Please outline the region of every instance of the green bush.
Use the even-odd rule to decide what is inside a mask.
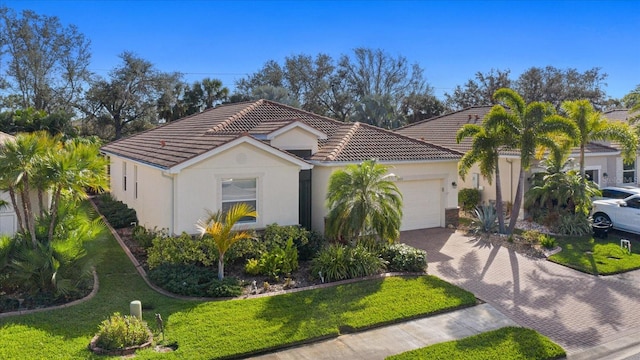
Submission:
[[[225,253],[225,263],[227,264],[242,263],[248,259],[255,258],[255,259],[260,258],[261,255],[267,251],[267,248],[261,240],[257,238],[251,238],[247,239],[244,239],[237,242]],[[208,250],[209,255],[216,263],[218,258],[217,250],[214,248]]]
[[[477,189],[469,188],[465,188],[458,191],[458,203],[463,211],[471,211],[475,209],[480,203],[481,199],[481,192]]]
[[[166,229],[158,230],[155,227],[153,230],[147,229],[142,226],[136,225],[133,230],[132,235],[133,240],[140,246],[145,249],[147,249],[153,245],[153,239],[158,238],[156,237],[167,238],[168,236]]]
[[[98,337],[96,345],[102,349],[111,350],[121,349],[132,346],[137,346],[146,343],[149,339],[150,332],[146,323],[134,316],[125,315],[123,316],[116,312],[111,316],[99,325]]]
[[[555,238],[545,234],[542,234],[539,238],[539,242],[544,248],[548,249],[552,249],[556,247],[556,242]]]
[[[558,221],[555,227],[556,232],[563,235],[572,236],[583,236],[591,233],[592,231],[591,224],[587,216],[581,213],[569,213],[563,215],[559,217]]]
[[[199,296],[201,297],[208,296],[209,289],[213,285],[213,281],[217,279],[217,273],[214,268],[202,267],[191,264],[177,264],[163,263],[149,271],[149,278],[153,283],[170,292],[181,295],[190,296]]]
[[[277,246],[281,248],[285,248],[288,239],[292,239],[296,248],[297,248],[300,260],[309,260],[317,253],[324,243],[324,238],[320,235],[316,233],[299,226],[281,226],[277,224],[271,224],[267,226],[261,238],[268,251]]]
[[[214,279],[211,284],[207,290],[207,295],[210,297],[236,297],[241,295],[243,288],[241,284],[237,279],[230,277],[226,277],[222,280]]]
[[[325,282],[329,282],[347,279],[367,276],[379,273],[385,268],[385,261],[361,246],[352,247],[342,244],[333,244],[323,248],[312,261],[312,276],[323,279]]]
[[[163,264],[179,264],[186,265],[188,264],[210,266],[214,263],[214,259],[205,252],[202,241],[198,240],[187,234],[184,233],[177,237],[157,237],[152,240],[152,245],[147,251],[148,256],[147,261],[149,268],[152,269]]]
[[[100,212],[107,220],[112,227],[116,229],[128,227],[133,223],[137,223],[138,221],[136,211],[130,208],[121,201],[115,200],[108,192],[97,196],[97,205]]]
[[[532,244],[540,243],[541,236],[543,236],[544,235],[540,232],[536,230],[528,230],[523,232],[521,236],[525,242]]]
[[[269,251],[261,256],[259,260],[249,259],[245,267],[245,272],[254,275],[261,274],[269,277],[272,279],[278,280],[280,275],[289,275],[298,269],[298,253],[291,237],[285,244],[284,249],[276,245]]]
[[[387,269],[392,271],[409,272],[424,272],[427,268],[427,255],[426,251],[415,248],[405,244],[396,244],[386,245],[382,252],[382,257],[388,264]]]

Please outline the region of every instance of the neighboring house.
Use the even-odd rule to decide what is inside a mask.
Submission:
[[[13,235],[17,230],[17,222],[16,215],[11,205],[9,194],[4,192],[0,191],[0,199],[5,201],[10,204],[4,208],[0,208],[0,235]],[[0,132],[0,148],[6,141],[13,141],[14,137],[6,133]]]
[[[635,162],[628,164],[624,164],[621,157],[618,161],[617,171],[613,177],[609,177],[607,184],[611,185],[628,184],[633,184],[637,185],[640,184],[638,177],[638,165],[640,157],[636,156]],[[621,121],[629,123],[630,119],[640,114],[639,112],[632,113],[627,109],[614,109],[603,113],[603,117],[610,121]],[[617,149],[620,150],[619,143],[601,142],[605,145],[608,145]]]
[[[465,124],[474,124],[481,125],[485,116],[490,110],[492,106],[475,106],[440,116],[424,120],[395,130],[397,133],[423,140],[427,142],[456,150],[463,153],[471,149],[472,139],[468,137],[458,145],[456,138],[457,131]],[[598,184],[610,184],[611,175],[622,175],[622,163],[619,150],[602,144],[590,143],[586,149],[585,156],[586,174]],[[505,202],[514,203],[520,168],[520,155],[518,150],[505,150],[500,153],[499,162],[503,198]],[[476,188],[481,190],[482,201],[495,201],[495,178],[490,182],[480,174],[479,168],[475,164],[464,179],[459,178],[458,183],[461,188]],[[577,148],[574,148],[570,156],[574,158],[577,167],[579,153]],[[534,164],[530,169],[531,173],[543,170]],[[528,187],[528,182],[525,186],[525,192]]]
[[[283,225],[299,224],[323,233],[326,213],[325,201],[329,177],[333,171],[373,158],[388,166],[397,178],[396,182],[404,198],[402,230],[444,226],[457,222],[457,163],[462,153],[362,123],[344,123],[271,101],[260,100],[252,102],[223,105],[105,145],[102,150],[110,159],[111,191],[114,196],[136,210],[141,226],[166,228],[172,233],[194,233],[196,220],[205,218],[208,210],[226,209],[238,202],[246,202],[257,208],[257,219],[247,219],[246,224],[258,229],[272,223]]]

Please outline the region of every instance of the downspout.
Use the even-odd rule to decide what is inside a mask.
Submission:
[[[176,227],[176,221],[175,216],[176,212],[175,207],[177,203],[175,197],[176,197],[175,174],[168,173],[164,171],[160,173],[162,176],[171,180],[171,198],[170,213],[171,221],[170,225],[169,234],[175,234],[174,230]]]

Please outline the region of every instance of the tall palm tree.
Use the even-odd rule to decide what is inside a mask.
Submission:
[[[580,174],[584,179],[585,175],[585,161],[584,154],[586,145],[591,141],[596,140],[612,140],[621,143],[624,160],[628,163],[634,160],[636,154],[638,143],[638,137],[627,123],[619,122],[610,122],[604,119],[601,113],[595,110],[592,105],[588,100],[575,100],[562,102],[561,108],[566,112],[568,118],[576,124],[577,128],[576,145],[580,146]]]
[[[208,219],[198,222],[197,226],[200,231],[202,236],[209,235],[218,252],[218,277],[221,281],[224,277],[224,255],[230,249],[232,245],[241,240],[251,238],[253,235],[251,231],[243,230],[233,230],[235,225],[244,218],[249,217],[257,217],[257,212],[249,205],[245,203],[236,203],[227,212],[218,211],[209,215]]]
[[[328,210],[326,235],[336,238],[349,241],[354,240],[363,235],[377,235],[381,240],[393,243],[399,236],[402,217],[402,196],[393,180],[396,176],[388,173],[388,168],[378,163],[374,160],[368,160],[356,165],[349,165],[343,170],[334,171],[329,180],[327,199]]]
[[[525,172],[529,170],[532,163],[538,153],[540,147],[549,148],[554,146],[558,134],[564,134],[571,138],[576,137],[576,127],[573,122],[556,114],[553,105],[548,103],[534,102],[526,104],[523,98],[516,92],[510,89],[502,88],[494,92],[494,99],[499,103],[491,109],[485,120],[490,127],[498,126],[502,127],[506,141],[511,147],[520,149],[520,167],[519,178],[510,221],[507,232],[512,234],[522,205],[524,192]]]
[[[474,164],[479,162],[480,173],[491,183],[495,173],[496,201],[496,208],[498,216],[499,233],[505,233],[501,180],[499,165],[499,151],[505,144],[506,139],[498,127],[488,127],[485,121],[482,126],[474,124],[465,124],[457,133],[456,141],[459,143],[467,137],[473,137],[471,150],[467,151],[459,163],[459,175],[463,179]]]

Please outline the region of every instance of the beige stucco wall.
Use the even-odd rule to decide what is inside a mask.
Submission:
[[[13,235],[17,230],[17,221],[15,213],[13,208],[11,202],[9,194],[4,192],[0,192],[0,199],[5,201],[9,204],[6,207],[0,208],[0,235]]]
[[[504,158],[499,158],[499,163],[503,201],[513,203],[515,196],[520,168],[520,160],[517,158]],[[478,174],[479,179],[478,183],[480,190],[482,202],[496,201],[496,187],[495,176],[492,180],[490,185],[488,180],[480,174],[479,166],[476,163],[468,172],[464,180],[459,177],[459,189],[468,188],[474,188],[473,179],[473,174]]]
[[[442,211],[440,215],[440,226],[444,226],[445,222],[445,209],[457,207],[457,186],[455,189],[450,183],[457,181],[457,161],[448,161],[446,162],[416,163],[383,164],[390,167],[389,171],[399,177],[399,181],[403,181],[434,180],[439,179],[442,183]],[[329,179],[332,173],[339,169],[345,169],[341,166],[324,166],[320,164],[315,164],[312,174],[312,228],[320,233],[324,233],[324,220],[328,212],[326,205],[326,198]],[[402,194],[405,198],[413,196],[410,194]]]
[[[279,135],[272,139],[270,144],[275,147],[284,150],[310,150],[315,154],[318,150],[318,141],[317,136],[303,129],[295,127]]]
[[[136,210],[139,224],[150,229],[173,229],[172,216],[173,212],[172,193],[172,178],[163,174],[162,170],[151,166],[111,156],[111,192],[114,197]],[[127,167],[127,188],[125,192],[123,185],[123,162]],[[137,183],[137,198],[136,195],[136,181]]]
[[[255,224],[250,225],[255,228],[263,228],[272,223],[277,223],[281,225],[294,225],[299,223],[298,199],[299,175],[300,168],[294,164],[249,144],[241,144],[182,170],[176,177],[176,231],[192,233],[196,231],[195,223],[199,219],[206,218],[207,210],[216,211],[221,208],[221,198],[222,178],[257,178],[257,206],[258,217]]]

